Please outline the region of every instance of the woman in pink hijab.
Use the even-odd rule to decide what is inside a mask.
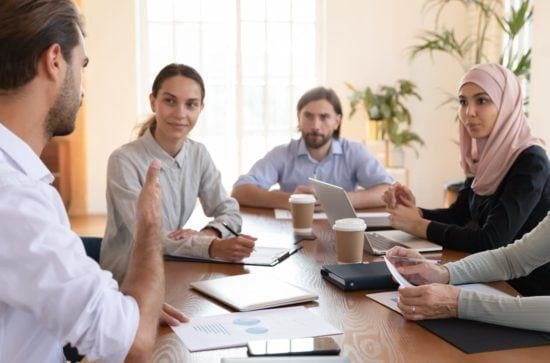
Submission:
[[[469,252],[485,251],[507,245],[533,229],[546,215],[550,208],[550,168],[543,141],[532,136],[523,109],[523,100],[520,82],[511,71],[497,64],[483,64],[475,66],[466,73],[459,84],[458,96],[459,102],[461,164],[466,175],[466,179],[455,203],[448,208],[432,210],[417,208],[414,196],[409,189],[401,185],[395,185],[385,193],[384,198],[393,227],[440,244],[446,248]],[[509,281],[523,295],[550,294],[550,265],[543,265],[524,278]]]

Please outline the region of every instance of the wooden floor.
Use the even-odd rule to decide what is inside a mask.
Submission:
[[[105,229],[106,223],[106,215],[88,215],[84,216],[74,216],[69,218],[73,230],[80,236],[92,236],[103,237]]]

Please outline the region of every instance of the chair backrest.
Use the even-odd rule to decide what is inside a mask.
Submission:
[[[86,251],[86,254],[97,262],[99,263],[102,238],[98,237],[81,237],[83,243]]]

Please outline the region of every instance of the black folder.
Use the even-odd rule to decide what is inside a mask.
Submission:
[[[451,344],[465,353],[477,353],[501,350],[532,347],[546,345],[550,344],[550,334],[541,332],[507,327],[476,321],[452,318],[453,319],[439,319],[418,321],[417,323],[434,334]]]
[[[389,271],[384,262],[372,262],[370,263],[344,264],[326,265],[322,266],[321,273],[324,279],[334,284],[341,289],[348,291],[378,289],[394,289],[399,286],[393,280]]]

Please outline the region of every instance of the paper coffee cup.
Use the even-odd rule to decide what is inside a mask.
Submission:
[[[313,215],[316,200],[314,196],[310,194],[292,194],[289,199],[290,207],[292,215],[292,219],[294,231],[294,233],[304,235],[311,235],[312,231]]]
[[[337,255],[338,263],[360,263],[363,259],[364,235],[366,224],[364,220],[359,218],[347,218],[345,219],[341,219],[336,221],[333,227],[335,234]]]

